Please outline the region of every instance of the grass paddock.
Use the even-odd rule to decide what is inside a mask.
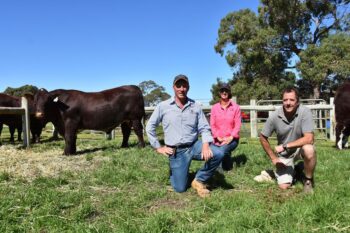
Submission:
[[[242,138],[238,147],[232,154],[236,162],[233,170],[221,175],[216,173],[211,182],[212,196],[203,200],[190,188],[187,192],[179,194],[171,191],[168,176],[168,163],[166,158],[155,153],[150,146],[141,149],[136,147],[136,138],[132,135],[130,148],[120,149],[121,137],[111,140],[105,140],[103,135],[79,134],[77,144],[78,156],[62,156],[64,144],[63,140],[55,141],[48,141],[49,134],[44,132],[43,143],[35,144],[29,149],[23,149],[20,143],[8,144],[6,131],[4,132],[0,154],[0,232],[7,232],[350,232],[350,150],[339,151],[333,147],[334,143],[323,140],[316,140],[318,162],[315,175],[316,186],[314,195],[303,195],[302,184],[298,183],[289,190],[280,191],[274,183],[257,183],[252,179],[264,169],[272,168],[271,163],[263,151],[258,140]],[[191,165],[191,175],[204,163],[195,161]]]

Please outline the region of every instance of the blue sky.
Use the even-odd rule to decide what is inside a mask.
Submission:
[[[146,1],[122,0],[35,0],[28,1],[12,0],[0,0],[0,93],[7,87],[17,87],[27,84],[33,85],[51,90],[59,88],[87,91],[98,91],[128,84],[138,84],[143,81],[152,80],[165,87],[167,92],[172,95],[172,81],[175,75],[182,73],[190,78],[190,97],[196,99],[211,99],[210,88],[218,76],[225,81],[232,77],[232,72],[225,59],[215,52],[214,48],[221,19],[230,12],[246,8],[257,11],[259,0],[176,0],[150,0]]]

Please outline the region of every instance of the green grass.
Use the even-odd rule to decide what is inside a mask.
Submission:
[[[315,177],[316,186],[314,195],[303,195],[302,184],[297,183],[294,188],[281,192],[275,184],[258,184],[252,178],[262,170],[272,167],[258,141],[244,138],[233,154],[238,163],[232,171],[225,173],[225,178],[217,174],[211,181],[213,189],[211,197],[206,199],[200,199],[192,189],[182,194],[172,192],[169,188],[167,159],[155,153],[149,146],[142,149],[135,147],[120,149],[121,137],[113,141],[104,140],[102,135],[80,134],[78,141],[78,155],[71,157],[57,155],[62,161],[69,160],[73,163],[80,159],[95,167],[81,171],[73,168],[52,176],[37,175],[32,180],[7,171],[0,171],[0,232],[350,232],[350,155],[349,150],[340,151],[335,149],[332,142],[321,140],[316,141],[318,161]],[[35,154],[40,157],[48,153],[62,153],[64,144],[62,140],[33,145],[27,155]],[[203,164],[194,160],[191,167],[191,174]],[[1,157],[10,156],[17,157],[0,148]],[[134,135],[131,140],[132,145],[137,144]],[[18,143],[12,146],[22,152]],[[49,136],[45,133],[44,140]]]

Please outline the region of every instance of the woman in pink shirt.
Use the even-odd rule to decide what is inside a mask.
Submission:
[[[219,94],[221,98],[219,102],[212,106],[211,111],[210,120],[210,124],[214,140],[214,144],[219,148],[217,149],[223,150],[225,155],[222,161],[222,167],[224,170],[228,170],[232,169],[233,163],[231,156],[231,152],[238,146],[239,140],[239,136],[241,125],[241,113],[239,105],[238,105],[231,100],[232,97],[230,85],[224,83],[220,85]]]

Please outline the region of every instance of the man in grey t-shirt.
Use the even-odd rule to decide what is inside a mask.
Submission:
[[[260,141],[262,146],[276,168],[275,174],[277,179],[278,184],[281,189],[288,189],[292,184],[294,173],[294,161],[299,158],[304,159],[304,170],[305,176],[304,191],[308,193],[312,193],[314,184],[313,180],[313,176],[316,164],[316,155],[314,145],[313,122],[311,110],[306,107],[299,104],[299,98],[298,91],[293,87],[283,90],[283,107],[277,110],[268,118],[260,135]],[[277,145],[273,150],[268,140],[274,131],[277,136]]]

